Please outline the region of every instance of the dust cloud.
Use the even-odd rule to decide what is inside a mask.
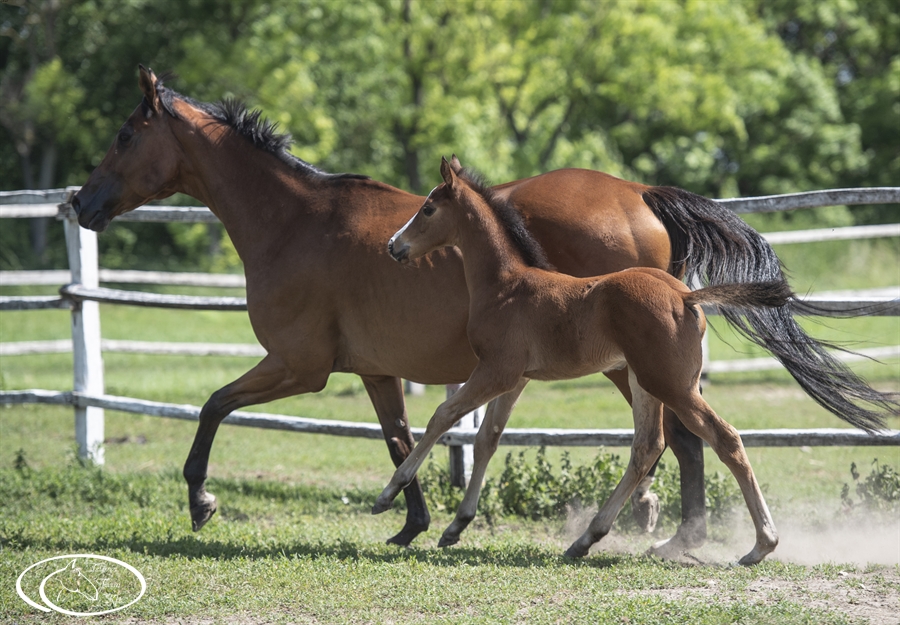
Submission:
[[[887,515],[867,515],[857,512],[850,516],[839,515],[832,502],[819,508],[808,505],[772,511],[779,537],[779,545],[767,559],[810,566],[821,564],[851,564],[861,568],[867,565],[900,566],[900,518],[891,518]],[[738,508],[727,523],[710,522],[708,543],[685,554],[685,562],[716,565],[733,563],[750,550],[755,542],[755,531],[746,509]],[[618,532],[614,529],[592,549],[592,553],[601,552],[638,555],[643,553],[656,542],[670,537],[675,530],[658,530],[651,535]],[[587,527],[597,508],[570,507],[559,536],[560,540],[567,545],[576,539]]]

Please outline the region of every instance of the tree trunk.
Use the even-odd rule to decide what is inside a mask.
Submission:
[[[39,264],[43,266],[46,262],[47,244],[50,218],[35,218],[30,220],[30,236],[33,253]],[[58,156],[56,142],[52,141],[45,145],[42,155],[40,171],[37,188],[42,189],[52,188],[55,178],[56,167]]]

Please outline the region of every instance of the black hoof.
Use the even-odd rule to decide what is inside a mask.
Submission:
[[[392,502],[384,503],[377,500],[373,506],[371,512],[374,516],[382,513],[392,508]]]
[[[459,535],[454,536],[450,536],[446,535],[442,535],[441,539],[439,540],[438,547],[443,548],[449,547],[454,545],[458,543],[460,539]]]
[[[565,557],[576,559],[584,557],[588,554],[590,548],[585,549],[574,544],[564,553]]]
[[[195,532],[199,531],[212,517],[215,513],[217,509],[217,505],[216,498],[212,495],[208,493],[204,493],[199,497],[200,501],[190,507],[190,513],[192,521],[192,530]]]
[[[428,529],[428,525],[416,525],[407,523],[400,532],[386,541],[387,544],[393,544],[404,547],[408,547],[417,536]]]

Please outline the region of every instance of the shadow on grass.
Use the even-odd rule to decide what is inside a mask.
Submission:
[[[574,559],[531,545],[502,545],[494,547],[455,547],[444,549],[426,549],[385,546],[370,547],[347,541],[331,543],[282,542],[264,546],[251,546],[216,540],[202,541],[189,536],[168,540],[145,541],[138,538],[104,539],[89,541],[58,541],[51,538],[20,538],[14,541],[16,550],[27,549],[67,552],[129,551],[133,553],[162,558],[209,559],[227,560],[242,559],[256,560],[277,559],[329,559],[354,562],[363,561],[385,564],[413,561],[424,564],[447,567],[488,565],[524,568],[557,568],[566,566],[604,569],[618,565],[632,557],[609,553],[600,553],[581,559]]]

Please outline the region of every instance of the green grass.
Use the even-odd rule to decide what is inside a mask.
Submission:
[[[807,567],[770,561],[749,570],[718,565],[688,566],[620,553],[601,553],[577,562],[559,556],[568,538],[557,524],[505,520],[493,528],[475,526],[463,546],[448,550],[435,550],[433,537],[408,550],[382,545],[382,538],[401,521],[399,511],[373,518],[367,511],[375,491],[342,491],[243,479],[214,479],[211,486],[228,499],[216,521],[196,535],[188,530],[181,480],[176,472],[111,473],[73,465],[39,470],[0,469],[0,491],[8,503],[0,516],[0,539],[4,554],[0,569],[0,612],[22,622],[69,622],[59,615],[37,618],[15,594],[10,583],[27,566],[43,558],[65,553],[103,553],[130,563],[146,577],[149,587],[144,599],[127,610],[127,617],[141,622],[177,618],[179,622],[234,619],[240,622],[514,622],[547,623],[557,622],[724,623],[859,623],[838,610],[813,607],[787,593],[765,596],[748,592],[760,584],[788,588],[813,583],[850,587],[861,575],[888,594],[900,591],[896,572],[888,567],[864,570],[828,565]],[[34,597],[41,577],[25,579],[25,592]]]

